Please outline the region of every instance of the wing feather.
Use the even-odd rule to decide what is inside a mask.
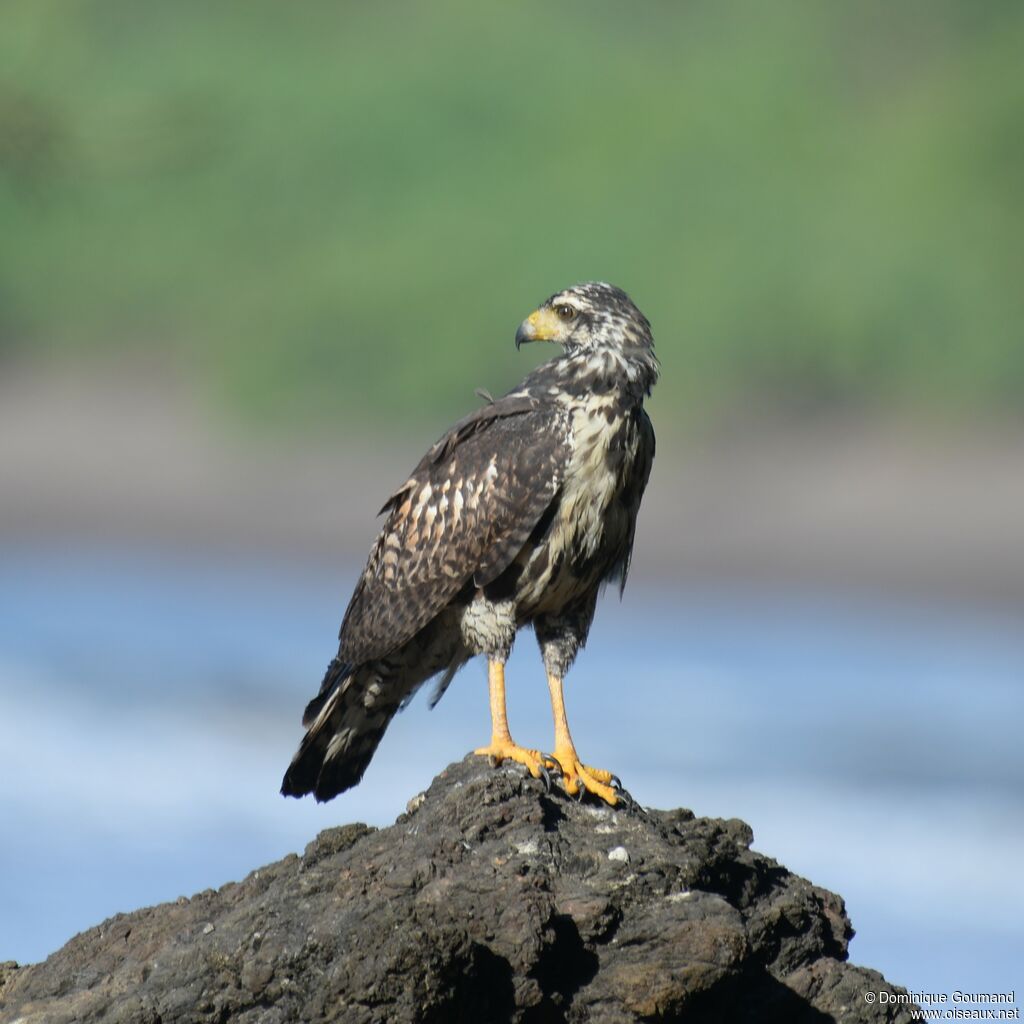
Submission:
[[[568,456],[568,424],[563,409],[514,394],[478,409],[455,426],[431,448],[409,478],[384,504],[388,517],[376,541],[342,623],[338,658],[352,666],[384,656],[410,639],[470,583],[483,587],[498,577],[515,558],[559,490]]]
[[[608,579],[618,579],[620,596],[624,593],[632,556],[637,519],[642,498],[649,479],[655,455],[656,444],[653,426],[645,410],[639,409],[635,414],[637,418],[638,440],[637,456],[623,488],[621,499],[627,506],[629,518],[628,532],[622,555],[610,573]]]

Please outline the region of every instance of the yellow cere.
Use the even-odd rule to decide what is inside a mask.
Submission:
[[[527,318],[527,322],[530,326],[533,339],[540,341],[551,341],[558,335],[561,323],[556,313],[551,309],[545,307],[535,311]]]

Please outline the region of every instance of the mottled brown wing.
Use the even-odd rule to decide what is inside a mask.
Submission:
[[[568,453],[568,424],[562,409],[512,395],[480,409],[455,426],[429,451],[406,483],[383,508],[390,514],[375,544],[344,618],[340,634],[339,660],[348,666],[383,657],[412,637],[457,595],[470,580],[482,586],[496,578],[515,558],[560,487]]]
[[[649,479],[655,454],[656,443],[653,426],[646,412],[638,408],[635,413],[637,420],[638,440],[637,457],[626,480],[621,499],[628,507],[629,523],[628,533],[622,556],[610,574],[609,579],[618,579],[620,595],[624,592],[629,571],[640,504]]]

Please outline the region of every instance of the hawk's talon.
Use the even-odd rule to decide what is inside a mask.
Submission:
[[[604,782],[605,777],[610,780],[614,777],[612,773],[601,769],[595,769],[580,763],[574,749],[559,751],[550,759],[558,765],[558,771],[563,781],[563,787],[568,796],[576,796],[581,802],[586,793],[593,794],[609,805],[613,807],[619,802],[619,797],[615,788]]]
[[[526,767],[533,778],[544,778],[547,789],[550,789],[550,779],[539,751],[523,748],[510,739],[499,738],[493,739],[487,747],[482,747],[474,750],[474,754],[481,756],[487,756],[490,767],[498,767],[506,760],[514,761]]]
[[[586,765],[579,766],[592,778],[603,785],[615,788],[614,781],[618,778],[612,772],[602,769],[596,768]]]

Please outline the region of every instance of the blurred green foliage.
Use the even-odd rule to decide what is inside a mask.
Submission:
[[[824,405],[976,410],[1019,408],[1024,385],[1021,183],[1024,179],[1024,4],[991,0],[744,3],[584,0],[506,4],[375,2],[6,0],[0,20],[0,345],[33,353],[167,351],[195,366],[215,394],[272,423],[303,424],[378,408],[422,415],[468,407],[475,385],[501,390],[526,369],[511,343],[516,324],[546,294],[577,280],[604,278],[625,286],[653,320],[666,375],[658,395],[659,417]]]

